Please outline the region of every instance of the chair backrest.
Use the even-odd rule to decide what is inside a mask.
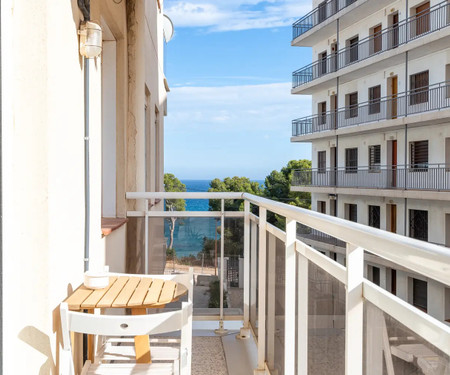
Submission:
[[[192,330],[192,303],[188,302],[183,302],[181,310],[145,315],[100,315],[69,311],[67,303],[61,303],[60,307],[63,345],[64,350],[70,350],[70,331],[80,333],[107,336],[132,336],[156,334],[178,331],[182,331],[182,334],[188,330]]]
[[[194,268],[190,267],[187,273],[178,274],[164,275],[147,275],[139,274],[134,276],[145,278],[153,278],[165,280],[171,280],[178,283],[184,285],[188,290],[188,302],[193,302],[193,290],[194,284],[193,269]],[[111,273],[111,275],[116,276],[130,276],[129,274]]]

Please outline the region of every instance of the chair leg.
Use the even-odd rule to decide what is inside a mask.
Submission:
[[[89,360],[87,360],[84,365],[80,374],[81,375],[87,375],[88,373],[89,368],[91,364],[91,361]]]

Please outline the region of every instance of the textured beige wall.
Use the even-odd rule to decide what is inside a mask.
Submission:
[[[3,374],[55,374],[57,370],[57,333],[59,329],[58,304],[82,281],[84,249],[84,96],[83,62],[78,53],[78,29],[81,17],[76,1],[4,0],[1,4],[2,49],[3,195],[3,307],[4,331]],[[104,18],[117,40],[117,186],[117,215],[125,218],[127,207],[124,193],[128,190],[142,190],[144,186],[143,100],[145,83],[152,92],[152,105],[157,105],[163,114],[161,103],[165,101],[165,91],[161,89],[161,71],[145,60],[156,58],[153,52],[146,54],[147,49],[154,49],[145,33],[149,30],[147,25],[155,22],[145,22],[143,0],[136,0],[140,5],[140,34],[131,36],[139,39],[138,63],[134,63],[135,56],[127,57],[126,0],[118,4],[105,0],[92,0],[92,20]],[[90,64],[91,100],[91,264],[100,268],[105,263],[105,244],[101,236],[101,62],[99,58]],[[128,62],[138,71],[135,91],[129,93]],[[163,16],[156,9],[156,1],[146,0],[151,11],[149,17]],[[133,116],[137,124],[128,128]]]
[[[79,57],[77,32],[80,15],[75,1],[44,3],[37,0],[2,1],[2,33],[3,95],[9,99],[3,103],[3,214],[4,235],[3,240],[4,324],[3,374],[56,374],[56,342],[54,333],[58,326],[57,307],[71,288],[81,282],[83,267],[84,200],[83,193],[83,81],[82,62]]]

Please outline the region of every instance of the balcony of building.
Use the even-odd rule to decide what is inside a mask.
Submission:
[[[292,182],[292,189],[296,191],[311,191],[362,195],[406,197],[426,199],[448,199],[450,195],[450,167],[445,164],[417,164],[413,165],[394,165],[352,166],[333,168],[320,168],[305,170],[295,170]]]
[[[126,198],[136,202],[137,211],[128,211],[129,220],[143,223],[142,241],[148,249],[152,240],[147,229],[149,220],[169,220],[176,217],[179,224],[174,245],[181,257],[182,246],[194,238],[202,243],[198,253],[177,262],[167,259],[165,272],[179,272],[190,265],[195,267],[194,306],[194,336],[220,327],[228,329],[222,339],[211,340],[210,346],[223,346],[228,367],[221,375],[251,374],[251,370],[239,371],[239,363],[254,365],[255,374],[382,374],[385,367],[389,374],[405,373],[418,374],[443,374],[450,369],[450,328],[444,321],[450,318],[446,291],[450,284],[448,269],[450,256],[446,248],[408,238],[337,218],[244,193],[128,193]],[[364,277],[365,253],[399,265],[395,292],[376,285]],[[153,199],[207,199],[219,202],[215,211],[158,211],[147,204]],[[312,240],[335,238],[344,249],[345,261],[339,263],[317,251],[301,239],[302,235]],[[218,285],[218,302],[205,307],[206,290],[214,279]],[[209,355],[197,356],[193,354],[193,366],[208,368]],[[285,227],[281,229],[272,224],[273,214],[286,219]],[[426,295],[420,294],[415,279],[425,280]],[[210,238],[201,231],[207,227],[212,234]],[[144,263],[147,255],[142,253]]]
[[[310,12],[298,20],[293,25],[292,46],[311,46],[321,40],[327,39],[331,35],[336,34],[337,26],[337,21],[339,18],[339,26],[341,30],[353,24],[355,19],[362,19],[364,15],[372,13],[388,5],[393,0],[382,0],[378,1],[362,0],[327,0],[322,2]]]
[[[380,31],[373,29],[370,36],[354,43],[346,43],[346,47],[322,58],[294,72],[292,76],[292,93],[311,94],[318,90],[328,87],[339,74],[341,84],[349,80],[354,80],[369,74],[403,62],[404,58],[401,54],[406,51],[415,51],[409,58],[418,58],[424,55],[447,48],[445,40],[449,33],[440,31],[450,26],[450,5],[446,0],[417,15],[413,15]],[[423,39],[427,35],[427,49],[423,48]]]
[[[370,124],[376,124],[374,130],[380,131],[380,126],[386,128],[404,125],[406,120],[408,124],[425,124],[429,122],[438,123],[444,121],[450,113],[441,111],[450,107],[450,82],[442,82],[433,85],[421,87],[398,94],[372,100],[354,105],[347,106],[334,111],[323,112],[315,115],[301,118],[292,121],[292,137],[301,137],[312,135],[308,139],[341,134],[371,130]],[[291,138],[294,141],[305,139]]]

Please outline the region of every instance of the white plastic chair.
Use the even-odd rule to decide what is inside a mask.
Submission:
[[[128,374],[133,375],[170,375],[174,374],[185,375],[191,375],[192,318],[192,302],[182,302],[182,310],[146,315],[124,316],[91,314],[69,311],[66,302],[60,305],[62,336],[62,347],[60,351],[60,375],[74,375],[74,365],[72,359],[72,347],[70,337],[70,331],[74,332],[120,338],[125,336],[130,337],[142,335],[157,335],[177,331],[181,331],[180,347],[175,349],[170,346],[152,350],[152,364],[122,363],[97,363],[93,364],[87,360],[80,375],[113,375],[117,374],[124,375]],[[118,351],[117,356],[125,355]],[[171,340],[160,340],[167,343]]]

